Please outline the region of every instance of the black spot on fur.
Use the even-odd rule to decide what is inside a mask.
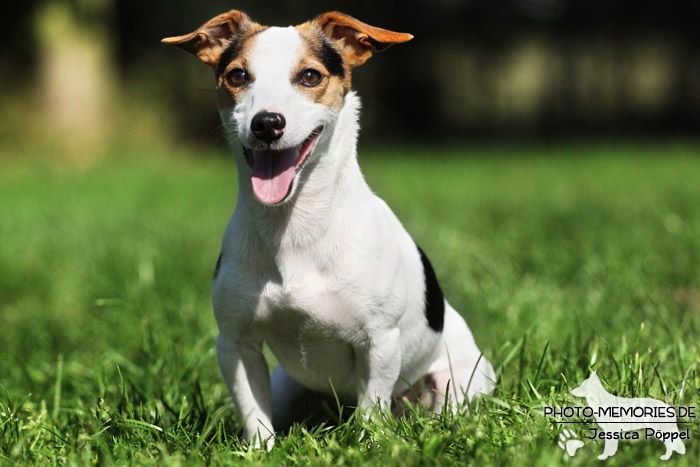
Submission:
[[[317,52],[318,57],[330,74],[341,78],[341,79],[345,77],[345,71],[343,59],[331,44],[324,40],[320,51]]]
[[[425,290],[425,314],[430,328],[437,332],[442,332],[444,325],[444,316],[445,312],[444,297],[431,263],[421,248],[416,245],[420,254],[424,272]]]
[[[213,277],[213,279],[216,279],[218,275],[220,269],[222,258],[222,253],[220,253],[219,257],[218,257],[214,272]]]

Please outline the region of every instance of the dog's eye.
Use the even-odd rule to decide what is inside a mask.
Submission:
[[[231,86],[238,87],[245,85],[248,81],[248,75],[246,71],[240,68],[235,68],[228,73],[226,78],[228,82]]]
[[[299,80],[302,85],[309,87],[315,86],[321,82],[322,76],[320,72],[314,69],[306,69],[299,75]]]

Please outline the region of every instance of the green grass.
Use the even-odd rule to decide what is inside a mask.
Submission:
[[[469,415],[415,416],[365,424],[354,420],[336,426],[295,428],[268,453],[250,449],[238,437],[240,427],[218,373],[214,345],[217,332],[210,304],[210,280],[223,231],[235,203],[235,169],[230,159],[127,161],[106,163],[74,174],[32,166],[2,168],[0,183],[0,464],[132,464],[209,463],[220,465],[240,461],[282,464],[341,465],[450,464],[581,465],[595,463],[603,442],[590,440],[571,460],[555,445],[560,428],[541,415],[545,405],[583,405],[568,393],[595,368],[611,392],[627,397],[648,395],[675,405],[700,405],[700,146],[693,144],[601,144],[530,146],[487,145],[445,150],[412,149],[362,150],[361,164],[373,189],[384,197],[431,258],[448,299],[465,316],[486,356],[494,363],[500,377],[496,393],[473,404]],[[622,442],[609,465],[657,465],[664,448],[658,441]],[[700,425],[693,423],[685,456],[673,455],[673,465],[697,465],[700,457]],[[588,432],[580,425],[573,428],[582,437]]]

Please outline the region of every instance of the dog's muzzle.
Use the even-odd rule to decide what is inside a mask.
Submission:
[[[251,181],[253,191],[258,200],[264,204],[271,205],[278,204],[284,201],[292,191],[292,187],[296,174],[306,162],[323,128],[319,126],[300,144],[296,146],[277,150],[249,148],[243,147],[245,160],[252,170]]]

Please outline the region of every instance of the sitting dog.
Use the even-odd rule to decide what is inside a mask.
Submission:
[[[221,121],[232,142],[235,134],[244,148],[236,158],[239,183],[237,207],[228,225],[213,280],[213,303],[219,331],[217,350],[221,371],[244,426],[244,436],[259,446],[272,446],[274,429],[289,423],[302,395],[335,394],[342,401],[370,413],[377,407],[388,408],[395,396],[410,394],[434,410],[442,408],[449,389],[450,407],[493,389],[495,377],[492,367],[481,354],[463,318],[445,301],[429,259],[411,238],[388,206],[370,190],[359,168],[356,153],[359,99],[351,89],[351,69],[364,63],[373,53],[412,39],[411,35],[377,28],[335,11],[293,27],[269,27],[260,25],[240,11],[229,11],[210,20],[192,33],[162,40],[193,53],[215,70]],[[281,364],[271,376],[261,350],[265,341]]]

